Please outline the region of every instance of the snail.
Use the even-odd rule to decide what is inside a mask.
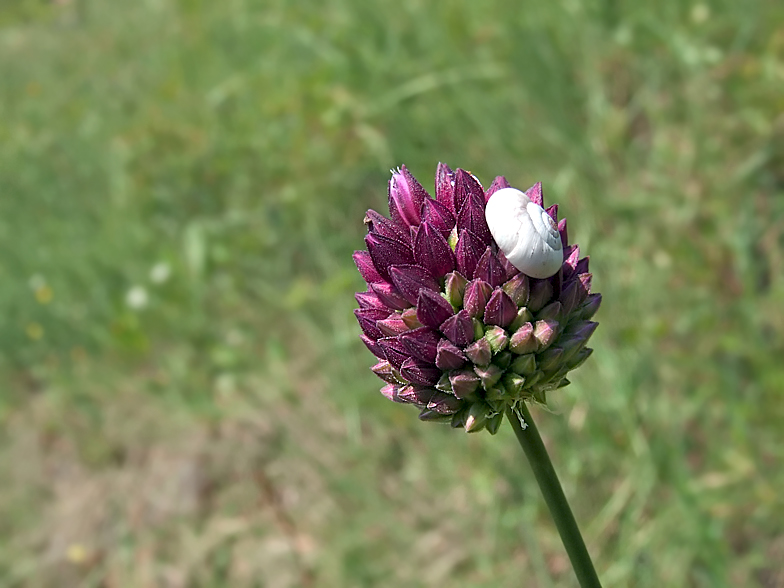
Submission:
[[[486,205],[485,215],[488,226],[495,241],[510,263],[520,271],[533,278],[546,278],[555,274],[563,263],[563,248],[560,235],[554,221],[542,207],[534,203],[525,193],[513,188],[504,188],[493,193]]]

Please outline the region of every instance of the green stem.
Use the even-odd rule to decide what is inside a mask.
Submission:
[[[527,457],[557,528],[581,588],[602,588],[588,552],[541,437],[524,402],[519,402],[517,410],[527,426],[523,428],[517,414],[509,407],[506,413],[518,440]]]

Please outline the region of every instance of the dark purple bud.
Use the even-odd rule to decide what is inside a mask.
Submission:
[[[417,318],[422,325],[434,328],[439,328],[441,324],[454,314],[454,310],[449,302],[439,294],[430,290],[424,289],[420,291],[417,303]]]
[[[394,315],[394,316],[381,320],[377,321],[376,325],[382,333],[384,337],[393,337],[408,331],[408,327],[400,316],[401,315]]]
[[[453,395],[441,392],[437,392],[431,398],[427,405],[428,409],[440,415],[451,415],[456,413],[463,407],[463,403]]]
[[[388,238],[400,241],[404,243],[408,240],[408,234],[402,230],[399,226],[389,219],[372,209],[367,211],[366,215],[364,219],[364,223],[368,228],[369,232],[378,234]]]
[[[559,322],[552,320],[539,320],[535,322],[533,335],[538,344],[537,351],[540,352],[548,347],[554,342],[557,336],[559,327]]]
[[[456,214],[454,195],[454,173],[446,164],[439,163],[437,168],[435,185],[436,193],[436,201],[450,210],[453,214]]]
[[[563,219],[558,222],[557,228],[558,227],[559,234],[561,238],[562,247],[565,249],[568,244],[568,240],[567,223],[566,219]]]
[[[423,325],[419,321],[416,315],[416,308],[415,307],[411,308],[408,308],[401,313],[401,317],[408,327],[413,330],[414,329],[421,328]]]
[[[491,185],[485,193],[485,202],[489,201],[492,194],[501,189],[512,187],[510,185],[504,176],[496,176]]]
[[[404,298],[414,306],[417,302],[420,289],[428,289],[436,292],[440,291],[440,285],[428,270],[418,265],[401,265],[390,268],[389,272],[392,279],[393,283]]]
[[[431,363],[436,362],[437,352],[437,346],[439,342],[440,336],[438,332],[428,327],[420,327],[400,335],[400,339],[405,347],[414,358]]]
[[[367,292],[356,293],[355,297],[361,309],[376,308],[383,310],[388,310],[391,315],[392,310],[387,307],[378,297],[376,294],[371,291],[365,291]]]
[[[542,309],[551,300],[553,293],[553,286],[549,280],[532,280],[530,283],[530,289],[529,300],[527,306],[530,311],[535,313]]]
[[[484,192],[479,182],[471,173],[461,169],[455,171],[455,188],[454,192],[456,216],[459,218],[460,213],[465,204],[472,195],[478,197],[480,202],[484,204]]]
[[[487,302],[492,294],[493,289],[489,284],[479,279],[475,279],[467,284],[464,296],[463,304],[464,308],[472,318],[479,318],[483,316]]]
[[[505,281],[506,273],[503,267],[493,253],[489,245],[485,250],[478,262],[473,275],[475,279],[480,279],[488,283],[494,288],[501,285]]]
[[[433,364],[409,358],[402,365],[400,371],[402,377],[414,384],[425,386],[432,386],[436,384],[441,376],[442,372]]]
[[[439,202],[428,198],[424,202],[422,213],[422,221],[428,223],[437,230],[447,239],[455,225],[455,218],[450,209]]]
[[[468,277],[473,277],[478,262],[485,250],[486,246],[476,235],[466,230],[459,231],[459,237],[455,251],[458,271]]]
[[[452,272],[447,274],[445,282],[445,291],[446,297],[453,307],[458,308],[462,306],[467,282],[466,278],[458,272]]]
[[[583,348],[575,354],[576,355],[567,362],[567,366],[569,370],[575,369],[584,363],[587,358],[593,353],[593,349],[589,348]]]
[[[498,260],[504,269],[505,273],[504,281],[508,281],[517,275],[522,273],[506,258],[503,252],[499,249],[495,254]]]
[[[562,304],[558,301],[554,301],[549,304],[539,311],[535,317],[539,320],[552,320],[557,321],[561,319],[562,313]]]
[[[492,358],[492,349],[487,339],[483,337],[469,345],[465,350],[465,354],[471,361],[473,363],[481,366],[489,364]]]
[[[529,280],[527,275],[521,272],[510,279],[503,285],[503,289],[517,306],[527,306],[530,291]]]
[[[488,342],[493,353],[497,354],[503,351],[509,343],[509,337],[506,331],[499,326],[492,326],[486,330],[484,338]],[[498,364],[501,358],[499,355],[496,362]],[[509,355],[507,352],[505,356]],[[508,358],[509,361],[512,358]]]
[[[366,251],[355,251],[352,257],[359,271],[363,278],[368,284],[385,281],[375,268],[370,254]]]
[[[383,350],[385,357],[395,368],[400,369],[405,360],[409,358],[410,354],[399,339],[398,337],[390,337],[377,340]]]
[[[543,208],[544,208],[543,202],[543,198],[542,185],[540,181],[536,183],[524,193],[530,198],[532,202],[533,202]]]
[[[459,347],[463,347],[472,341],[474,336],[474,329],[472,319],[465,310],[462,310],[445,320],[440,326],[441,332],[453,343]]]
[[[502,327],[508,326],[517,317],[517,306],[507,294],[501,288],[496,288],[493,293],[486,306],[484,313],[484,323],[487,325],[496,325]]]
[[[477,236],[485,244],[489,244],[492,238],[485,217],[484,198],[480,195],[470,194],[460,211],[457,217],[457,226],[458,230],[467,229]]]
[[[370,285],[371,290],[374,292],[384,305],[395,310],[403,310],[410,307],[410,305],[407,301],[394,286],[385,282],[381,282],[379,283],[374,283]]]
[[[563,288],[559,300],[562,306],[564,315],[567,316],[582,302],[580,290],[583,286],[579,280],[573,280],[566,283]]]
[[[398,397],[402,401],[416,405],[420,407],[425,407],[428,403],[438,391],[433,388],[415,385],[404,386],[399,392]]]
[[[579,318],[586,320],[592,318],[600,306],[602,297],[598,292],[594,294],[590,294],[582,306],[579,311]]]
[[[590,293],[591,290],[592,274],[588,273],[582,273],[578,275],[579,290],[578,306],[583,303]]]
[[[573,274],[580,257],[580,250],[578,245],[571,245],[564,248],[564,263],[562,266],[564,280],[569,280]]]
[[[401,385],[397,384],[390,383],[381,388],[380,393],[388,399],[394,402],[403,403],[401,402],[405,402],[399,398],[399,393],[403,387]]]
[[[383,349],[378,342],[370,338],[362,332],[360,338],[366,346],[377,358],[382,359],[386,359],[386,355]]]
[[[354,313],[363,332],[370,338],[374,340],[385,336],[377,325],[377,321],[385,319],[389,316],[389,313],[380,309],[355,309]]]
[[[410,247],[403,243],[374,233],[366,235],[365,240],[370,256],[377,271],[386,281],[391,281],[388,271],[389,267],[396,265],[412,264],[414,261],[413,253]]]
[[[534,353],[538,347],[538,343],[534,337],[534,326],[530,323],[524,323],[512,336],[509,345],[510,350],[520,355]]]
[[[480,384],[480,379],[471,369],[456,371],[451,373],[449,378],[452,385],[453,394],[459,399],[464,399],[469,398],[474,395]]]
[[[575,268],[575,273],[579,274],[588,273],[589,267],[589,255],[579,260]]]
[[[558,209],[558,205],[554,204],[545,210],[552,220],[556,223],[558,222],[557,215]]]
[[[564,355],[568,360],[575,353],[585,346],[592,335],[598,326],[598,322],[582,321],[577,325],[569,330],[571,331],[560,339],[559,344],[564,350]]]
[[[454,414],[442,414],[436,411],[425,408],[421,410],[418,416],[419,420],[426,422],[430,422],[451,423],[452,419],[454,418]]]
[[[414,254],[418,264],[429,270],[436,278],[440,278],[455,269],[456,263],[455,255],[442,234],[426,222],[421,225],[414,242]]]
[[[381,360],[370,369],[381,379],[391,384],[400,384],[400,382],[397,378],[396,371],[387,360]]]
[[[539,355],[539,369],[544,372],[548,372],[556,370],[561,362],[565,351],[560,347],[551,347]]]
[[[424,200],[430,196],[403,164],[398,171],[394,172],[389,182],[389,206],[392,219],[402,226],[418,226],[421,220],[420,213]]]
[[[438,344],[437,349],[437,353],[435,361],[436,366],[442,370],[446,371],[458,369],[466,362],[466,357],[460,349],[446,339],[441,339]]]

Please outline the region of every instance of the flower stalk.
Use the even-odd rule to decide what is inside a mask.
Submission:
[[[524,401],[518,402],[514,408],[507,407],[506,415],[527,458],[555,523],[581,588],[601,588],[600,582],[572,512],[540,435]],[[525,423],[525,429],[521,423]]]

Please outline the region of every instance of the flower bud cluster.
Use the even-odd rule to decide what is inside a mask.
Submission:
[[[362,331],[362,340],[379,361],[372,369],[386,384],[380,392],[392,401],[416,405],[422,420],[447,422],[471,432],[485,429],[494,434],[498,430],[505,408],[520,401],[546,402],[546,392],[568,385],[567,373],[584,362],[593,350],[585,346],[599,323],[590,321],[600,304],[602,295],[592,293],[587,257],[581,258],[578,245],[568,245],[566,221],[557,219],[557,204],[545,210],[557,225],[563,248],[563,264],[553,276],[543,279],[531,278],[514,267],[495,243],[485,219],[485,205],[495,191],[510,187],[504,177],[497,177],[486,192],[471,173],[438,164],[434,200],[405,166],[394,172],[389,183],[389,218],[371,210],[366,214],[366,250],[354,252],[354,260],[369,288],[355,296],[360,308],[354,311]],[[524,193],[536,205],[542,206],[541,184],[537,184]]]

